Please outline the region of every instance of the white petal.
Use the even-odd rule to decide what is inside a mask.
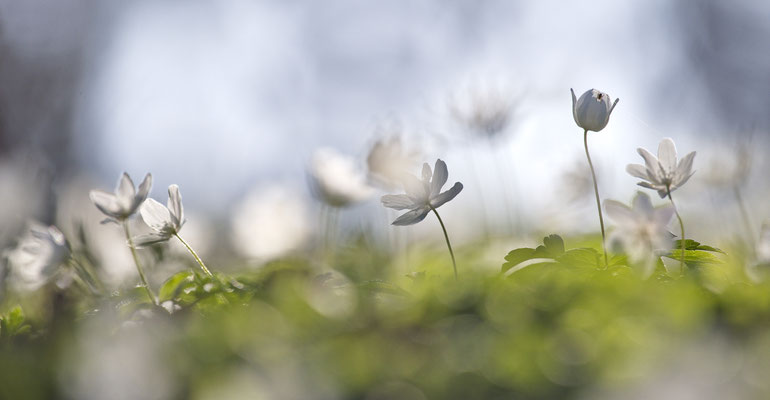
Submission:
[[[643,158],[646,166],[652,177],[654,177],[659,182],[662,178],[662,172],[660,168],[660,164],[655,156],[650,153],[650,152],[643,148],[638,148],[637,151]]]
[[[692,174],[691,170],[696,152],[693,151],[685,156],[679,163],[676,170],[673,180],[677,186],[681,186]]]
[[[140,213],[145,223],[153,229],[157,231],[165,231],[172,222],[172,218],[169,210],[164,205],[149,197],[142,205],[140,208]]]
[[[645,193],[641,192],[637,192],[637,193],[633,200],[633,211],[637,213],[649,216],[653,216],[654,209],[650,197]]]
[[[408,196],[403,194],[397,195],[386,195],[382,196],[381,200],[384,206],[390,208],[398,210],[409,209],[413,208],[414,204]]]
[[[453,187],[446,191],[436,196],[431,199],[431,203],[434,208],[438,208],[445,203],[451,200],[455,197],[462,191],[463,187],[462,183],[456,182]]]
[[[124,172],[121,177],[119,181],[115,192],[119,202],[125,204],[129,204],[133,201],[136,191],[134,184],[132,180],[128,174]]]
[[[633,211],[626,205],[614,200],[605,200],[603,203],[603,207],[606,213],[612,220],[618,224],[626,224],[633,223],[635,219]]]
[[[132,239],[134,244],[135,248],[141,248],[166,241],[170,239],[170,235],[158,233],[151,233],[137,236]]]
[[[414,176],[410,174],[405,174],[403,178],[403,185],[407,195],[415,202],[423,203],[428,201],[429,195],[426,189],[425,183]]]
[[[169,186],[168,191],[169,198],[168,199],[168,208],[174,220],[174,224],[178,230],[181,226],[184,222],[184,211],[183,207],[181,194],[180,194],[178,185],[174,184]]]
[[[392,224],[399,226],[403,226],[415,224],[423,220],[430,211],[430,207],[422,207],[417,209],[412,210],[402,215],[395,220]]]
[[[428,163],[424,163],[423,165],[422,172],[422,180],[426,182],[430,181],[432,176],[432,172],[430,167]]]
[[[117,218],[124,218],[121,214],[121,207],[118,203],[117,197],[113,194],[108,193],[100,190],[93,190],[88,194],[91,200],[100,211],[109,216]]]
[[[676,170],[677,164],[677,154],[675,145],[672,139],[668,138],[664,138],[659,144],[658,153],[658,160],[664,171],[668,172],[672,172]]]
[[[448,177],[448,171],[446,163],[442,160],[438,159],[435,164],[434,172],[431,183],[431,195],[435,195],[440,193],[442,187],[446,184]]]
[[[635,177],[647,180],[650,179],[647,170],[647,168],[639,164],[627,164],[626,170],[629,174]]]
[[[572,103],[573,117],[576,123],[579,127],[580,124],[578,120],[577,113],[577,100],[573,89],[571,87],[570,90],[572,99]]]
[[[150,173],[148,173],[140,184],[137,192],[135,197],[138,204],[141,204],[147,197],[151,189],[152,185],[152,177]]]

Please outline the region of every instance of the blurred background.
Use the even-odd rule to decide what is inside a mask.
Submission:
[[[247,206],[247,199],[274,206],[293,198],[299,210],[285,215],[314,215],[318,207],[307,184],[313,153],[324,146],[346,155],[366,174],[366,158],[375,141],[397,137],[419,156],[415,167],[440,157],[449,164],[450,183],[462,180],[466,190],[443,212],[461,241],[477,235],[524,235],[548,230],[597,232],[594,205],[583,152],[581,132],[572,119],[570,87],[579,94],[593,87],[621,99],[606,130],[590,134],[589,143],[597,167],[602,197],[628,202],[637,188],[624,165],[642,162],[634,150],[640,146],[654,151],[662,137],[673,137],[681,154],[697,150],[694,180],[675,194],[685,217],[720,205],[720,214],[688,221],[697,238],[756,233],[768,212],[764,161],[770,117],[770,54],[765,46],[770,33],[770,4],[751,0],[670,2],[661,0],[576,2],[542,1],[397,1],[364,3],[345,1],[174,1],[0,0],[0,241],[7,246],[28,217],[67,226],[79,207],[94,211],[86,196],[91,188],[110,190],[123,170],[138,180],[149,171],[155,178],[152,196],[164,202],[166,185],[179,183],[190,215],[190,232],[215,225],[230,232],[244,215],[262,215]],[[380,189],[342,216],[341,227],[379,226],[388,230],[378,201]],[[741,223],[733,187],[738,186],[752,221]],[[434,220],[415,228],[435,232]],[[294,233],[310,230],[297,221]]]

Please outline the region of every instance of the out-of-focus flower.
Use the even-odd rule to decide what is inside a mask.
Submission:
[[[311,231],[305,205],[297,195],[282,187],[275,186],[264,190],[255,190],[244,199],[235,209],[231,217],[232,238],[235,249],[244,256],[262,261],[269,260],[283,255],[302,247]]]
[[[134,240],[137,247],[143,247],[169,240],[173,236],[178,234],[185,222],[181,195],[177,184],[171,184],[168,189],[168,206],[163,205],[152,198],[148,198],[140,207],[140,213],[145,223],[156,232],[138,236]]]
[[[455,99],[449,103],[449,110],[453,118],[460,124],[474,133],[493,138],[503,134],[510,125],[515,109],[515,102],[513,96],[504,94],[499,88],[482,86],[477,86],[469,90],[468,96],[462,96],[459,100]]]
[[[379,140],[372,146],[367,157],[367,164],[370,176],[374,181],[388,189],[392,189],[398,186],[410,169],[417,164],[418,151],[409,151],[404,147],[400,138],[395,136],[387,140]]]
[[[4,248],[10,245],[16,238],[17,233],[24,229],[27,219],[41,218],[47,197],[46,190],[50,185],[41,166],[32,159],[17,156],[10,159],[0,159],[0,205],[0,227],[0,248]]]
[[[327,204],[334,207],[345,207],[362,201],[370,197],[374,189],[367,185],[365,175],[357,168],[353,159],[343,155],[330,148],[323,148],[316,151],[311,160],[310,175],[312,182],[312,188],[318,197]]]
[[[91,190],[90,197],[97,208],[110,218],[107,220],[122,221],[134,214],[147,197],[152,185],[152,176],[148,173],[140,184],[137,190],[133,182],[128,174],[124,172],[119,180],[114,194],[105,192],[100,190]]]
[[[25,232],[18,242],[17,247],[9,252],[8,259],[12,270],[12,274],[21,288],[31,290],[41,286],[58,272],[58,267],[69,259],[71,252],[69,245],[61,231],[54,226],[46,226],[34,221],[29,221]]]
[[[453,187],[442,193],[441,190],[448,178],[448,170],[445,162],[439,159],[435,162],[435,174],[427,163],[423,164],[422,175],[422,180],[410,174],[405,176],[404,183],[406,194],[392,195],[385,195],[381,199],[384,206],[398,210],[411,210],[396,219],[392,224],[401,226],[414,224],[423,220],[430,211],[453,199],[463,188],[462,183],[456,182]]]
[[[675,145],[672,139],[665,138],[659,143],[658,154],[657,158],[644,148],[638,148],[638,152],[643,158],[645,162],[645,166],[637,164],[629,164],[626,169],[628,173],[635,177],[643,179],[638,185],[650,189],[657,190],[660,197],[662,198],[666,197],[668,193],[685,184],[694,173],[692,170],[693,160],[696,154],[695,150],[688,154],[677,162],[677,153]]]
[[[655,269],[657,258],[660,254],[671,249],[672,244],[671,235],[666,228],[674,213],[673,206],[667,205],[656,208],[652,205],[650,197],[644,193],[638,191],[630,207],[613,200],[606,200],[603,205],[608,216],[618,225],[609,240],[615,248],[620,246],[633,264],[640,269],[641,275],[646,278],[650,276]]]
[[[570,89],[572,95],[573,115],[575,121],[578,126],[586,130],[598,132],[602,130],[607,125],[609,118],[619,99],[615,99],[611,104],[610,96],[595,89],[588,90],[577,99],[573,90]]]

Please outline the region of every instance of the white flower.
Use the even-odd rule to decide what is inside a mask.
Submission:
[[[397,135],[387,140],[379,140],[372,146],[367,157],[367,164],[370,176],[374,181],[389,189],[397,187],[411,168],[417,164],[417,158],[419,153],[415,151],[408,151],[403,145],[400,138]]]
[[[371,196],[374,189],[367,185],[364,174],[356,168],[354,160],[329,148],[323,148],[316,151],[311,159],[310,176],[312,180],[312,188],[321,200],[334,207],[345,207],[364,200]]]
[[[134,214],[147,197],[152,185],[152,176],[148,173],[143,180],[137,189],[128,174],[124,172],[119,180],[117,187],[114,194],[109,193],[99,190],[92,190],[89,195],[92,201],[98,209],[108,216],[110,221],[122,221]]]
[[[396,219],[392,224],[401,226],[414,224],[423,220],[430,211],[453,199],[463,188],[462,183],[456,182],[453,187],[442,193],[441,190],[448,178],[448,171],[445,162],[439,159],[435,162],[435,173],[432,172],[430,167],[426,162],[423,166],[421,180],[411,174],[405,175],[404,184],[406,194],[392,195],[385,195],[381,199],[384,206],[398,210],[411,210]]]
[[[577,100],[574,91],[570,89],[572,95],[573,113],[574,119],[578,126],[586,130],[598,132],[602,130],[607,124],[611,113],[615,107],[619,100],[618,98],[611,104],[609,95],[594,89],[588,90]]]
[[[666,197],[669,191],[673,192],[676,188],[680,187],[689,180],[694,173],[692,169],[693,160],[696,154],[695,150],[688,154],[677,163],[677,153],[675,145],[672,139],[668,138],[664,138],[659,145],[657,158],[644,148],[638,148],[638,152],[643,158],[646,165],[644,166],[637,164],[629,164],[626,169],[628,173],[633,176],[646,180],[637,184],[646,188],[657,190],[661,198]]]
[[[606,200],[603,205],[607,215],[618,225],[609,240],[615,247],[620,246],[634,265],[640,268],[643,277],[649,277],[654,271],[658,256],[671,249],[672,244],[671,235],[666,228],[674,213],[674,209],[670,205],[654,208],[648,195],[638,191],[632,203],[632,208],[613,200]]]
[[[171,184],[168,189],[168,206],[163,205],[152,198],[148,198],[140,207],[140,213],[144,222],[156,232],[138,236],[134,240],[137,247],[143,247],[166,241],[173,236],[178,234],[185,222],[183,205],[181,196],[177,184]]]
[[[491,138],[498,136],[505,132],[511,122],[516,104],[513,97],[505,94],[498,88],[481,85],[471,88],[467,96],[462,96],[461,101],[452,101],[449,106],[452,117],[459,123],[473,132]]]
[[[29,289],[34,289],[42,285],[55,275],[59,267],[70,258],[70,247],[61,231],[54,226],[46,226],[34,221],[29,221],[25,233],[19,240],[16,248],[9,252],[8,259],[14,276],[22,288]]]
[[[265,261],[276,258],[302,247],[311,231],[306,207],[301,197],[284,187],[276,186],[260,190],[255,190],[251,193],[234,209],[231,220],[233,246],[238,252],[247,257],[261,261]]]

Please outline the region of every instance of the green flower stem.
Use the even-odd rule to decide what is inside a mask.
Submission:
[[[681,264],[682,272],[684,272],[685,266],[685,252],[686,248],[685,237],[685,231],[682,219],[672,198],[670,189],[670,185],[667,185],[667,195],[674,209],[674,211],[680,225],[681,234],[680,238],[681,246]]]
[[[437,217],[443,231],[453,265],[454,275],[457,281],[458,277],[456,262],[452,247],[443,221],[435,208],[431,205],[428,205]]]
[[[93,294],[99,294],[103,293],[104,288],[102,284],[95,276],[92,272],[76,259],[71,256],[68,261],[75,270],[77,274],[76,274],[83,282],[88,284],[89,289],[91,290]]]
[[[584,131],[584,142],[585,152],[591,172],[593,180],[593,183],[597,206],[599,218],[602,237],[602,244],[604,255],[605,267],[608,267],[608,257],[606,248],[606,244],[605,231],[602,213],[597,181],[595,172],[593,164],[589,153],[587,141],[587,134],[588,130],[586,128]]]
[[[174,235],[188,250],[200,266],[201,268],[207,276],[212,277],[213,275],[205,265],[201,259],[194,250],[190,247],[188,243],[183,240],[177,233],[174,233]]]
[[[141,280],[142,285],[145,289],[148,295],[155,305],[158,305],[158,299],[152,291],[148,283],[143,269],[140,263],[130,232],[128,224],[128,220],[123,220],[122,223],[127,241]]]

